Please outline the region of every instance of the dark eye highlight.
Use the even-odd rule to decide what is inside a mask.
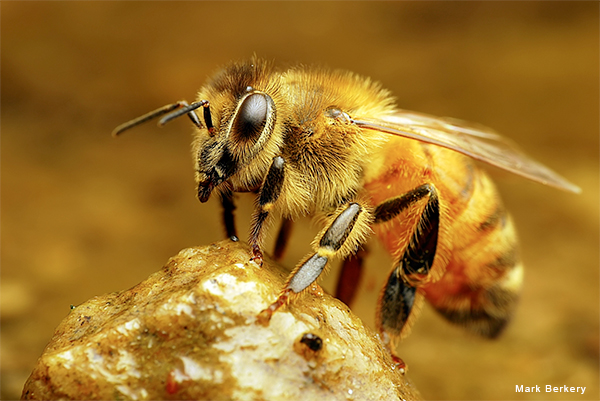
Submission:
[[[245,98],[240,107],[233,123],[233,134],[240,139],[245,140],[257,140],[264,128],[266,123],[269,111],[269,104],[266,95],[259,93],[254,93]]]

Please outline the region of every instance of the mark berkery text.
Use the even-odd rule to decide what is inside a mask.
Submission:
[[[570,387],[565,385],[561,387],[558,387],[550,385],[545,385],[545,393],[551,392],[572,393],[577,393],[584,394],[587,387]],[[542,388],[538,385],[530,387],[525,386],[521,385],[516,385],[516,392],[535,392],[539,393],[542,392]]]

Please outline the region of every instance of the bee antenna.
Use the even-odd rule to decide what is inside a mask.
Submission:
[[[202,100],[188,105],[188,104],[184,102],[180,102],[182,107],[168,114],[159,120],[158,125],[162,126],[170,121],[183,115],[187,114],[195,125],[201,129],[202,125],[195,111],[195,110],[203,106],[203,115],[207,129],[212,137],[215,133],[215,129],[213,125],[210,110],[210,102],[206,100]]]
[[[152,119],[159,117],[172,111],[183,106],[187,105],[188,102],[182,101],[167,105],[152,111],[134,119],[120,125],[113,130],[112,135],[115,137],[119,135],[123,132],[146,122]]]

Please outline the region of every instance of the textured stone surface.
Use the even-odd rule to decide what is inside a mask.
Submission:
[[[184,249],[169,261],[163,269],[129,290],[96,297],[74,308],[59,326],[25,385],[22,397],[28,399],[148,399],[267,400],[330,399],[334,400],[419,399],[418,393],[397,369],[377,338],[345,305],[315,287],[275,314],[267,328],[256,322],[256,315],[276,298],[285,277],[285,271],[267,259],[262,267],[250,262],[248,245],[227,240],[209,246]]]

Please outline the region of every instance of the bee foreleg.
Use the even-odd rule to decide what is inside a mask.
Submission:
[[[375,214],[376,222],[386,221],[398,215],[401,211],[427,197],[427,202],[405,250],[398,263],[391,273],[380,297],[377,319],[377,326],[384,335],[384,340],[388,346],[396,339],[405,337],[408,333],[410,326],[409,318],[415,314],[413,310],[418,286],[427,279],[435,258],[439,227],[439,203],[436,188],[430,184],[425,184],[401,196],[387,201],[376,208]]]
[[[264,225],[274,204],[280,195],[284,180],[284,170],[285,160],[280,156],[275,156],[259,193],[257,206],[254,213],[250,230],[250,235],[249,242],[252,248],[253,255],[252,260],[259,264],[262,264],[262,253],[261,249],[263,238]]]
[[[343,257],[354,251],[365,238],[372,220],[371,212],[356,202],[352,202],[339,210],[332,222],[317,238],[321,237],[316,246],[316,252],[308,256],[292,271],[284,288],[277,300],[266,309],[262,311],[259,317],[263,322],[267,322],[275,311],[285,304],[291,295],[302,292],[314,283],[324,270],[330,258],[339,256]]]

